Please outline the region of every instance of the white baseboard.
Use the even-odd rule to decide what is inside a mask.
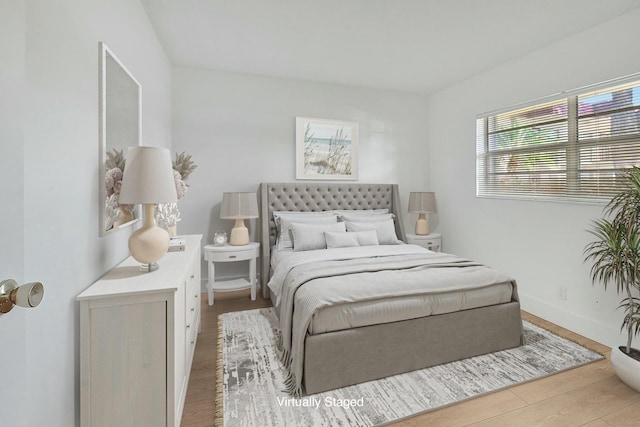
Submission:
[[[556,305],[519,291],[520,302],[522,309],[532,314],[554,323],[604,345],[611,347],[621,345],[624,339],[620,333],[619,329],[590,318],[583,314],[570,311],[564,306]]]

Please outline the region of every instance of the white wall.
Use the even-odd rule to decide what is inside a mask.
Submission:
[[[176,152],[188,151],[199,166],[189,179],[189,194],[179,202],[183,222],[178,225],[178,233],[204,233],[204,243],[210,243],[216,230],[226,230],[228,234],[234,223],[219,218],[222,193],[226,191],[257,191],[260,182],[295,182],[295,117],[300,116],[358,121],[359,125],[359,181],[367,183],[399,183],[403,207],[407,205],[409,192],[427,189],[426,102],[424,98],[398,93],[361,89],[187,68],[173,68],[173,147]],[[220,275],[234,275],[242,266],[221,265]],[[249,227],[254,239],[257,222],[253,220]]]
[[[475,199],[475,115],[481,113],[640,71],[640,58],[632,48],[640,21],[640,11],[634,11],[496,68],[432,96],[429,103],[430,181],[438,199],[439,229],[443,234],[445,250],[483,261],[517,278],[524,309],[610,346],[620,344],[619,331],[622,314],[614,311],[620,298],[610,291],[605,294],[601,287],[590,285],[589,266],[583,263],[583,249],[591,239],[588,229],[591,220],[601,216],[602,206],[526,201]],[[558,287],[567,287],[567,301],[562,301],[558,296]],[[595,300],[601,301],[601,311],[593,308]]]
[[[26,98],[24,112],[24,275],[26,281],[39,280],[45,284],[45,296],[41,305],[27,313],[27,355],[28,425],[69,427],[79,423],[79,334],[78,307],[75,296],[128,255],[127,240],[131,228],[100,238],[98,231],[99,186],[104,184],[98,174],[98,41],[104,41],[124,63],[141,84],[143,100],[142,134],[144,144],[170,147],[171,121],[171,67],[138,0],[24,0],[26,7],[26,39],[24,73]]]

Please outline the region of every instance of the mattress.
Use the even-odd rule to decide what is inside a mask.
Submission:
[[[334,305],[322,308],[315,312],[311,320],[308,331],[312,335],[377,324],[388,323],[500,304],[513,300],[513,286],[511,282],[504,282],[477,288],[446,292],[434,294],[412,295]],[[287,271],[292,265],[330,259],[348,259],[358,257],[373,257],[382,255],[379,251],[383,247],[372,247],[368,248],[354,248],[332,249],[298,252],[290,250],[272,250],[271,265],[275,273],[270,285],[278,307],[280,302],[280,290],[276,284],[284,279],[282,272]],[[384,254],[396,252],[409,253],[430,252],[416,245],[399,245],[387,247]]]

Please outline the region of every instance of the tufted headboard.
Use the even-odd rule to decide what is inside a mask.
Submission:
[[[396,233],[399,239],[405,241],[405,234],[401,219],[398,185],[394,184],[336,183],[321,183],[302,182],[298,183],[260,183],[261,225],[261,284],[264,298],[268,297],[268,289],[266,285],[270,276],[270,251],[276,240],[276,226],[273,217],[273,211],[316,211],[358,209],[373,209],[388,208],[396,217]]]

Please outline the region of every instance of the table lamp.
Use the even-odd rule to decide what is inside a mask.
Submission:
[[[143,225],[130,236],[128,246],[133,258],[142,263],[141,270],[148,272],[156,270],[158,266],[156,262],[167,253],[170,239],[167,231],[156,225],[154,215],[154,204],[163,203],[177,202],[177,196],[169,150],[164,148],[144,146],[129,147],[126,159],[126,163],[119,200],[120,204],[144,204],[144,214]]]
[[[249,244],[249,235],[248,230],[244,223],[244,219],[259,218],[256,193],[244,192],[224,192],[223,197],[220,217],[223,219],[235,219],[236,221],[230,235],[229,244],[236,246],[242,246]]]
[[[416,235],[427,235],[430,233],[429,226],[426,216],[427,213],[437,213],[435,196],[435,192],[411,192],[410,195],[408,213],[418,213],[419,217],[416,223],[415,232]]]

